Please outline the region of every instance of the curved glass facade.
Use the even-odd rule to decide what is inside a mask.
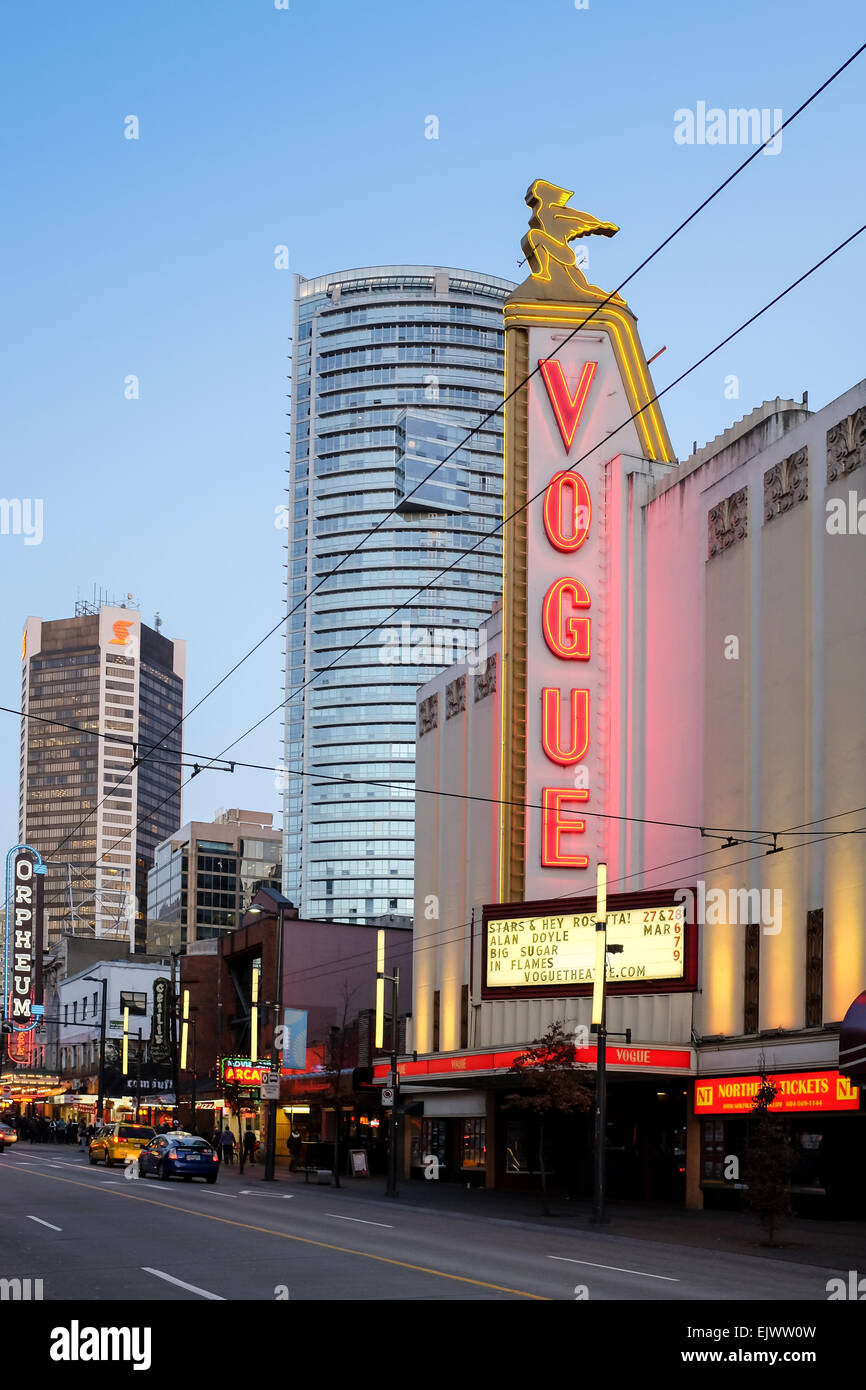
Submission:
[[[502,515],[502,415],[498,411],[465,446],[465,435],[501,402],[504,382],[502,305],[514,285],[490,275],[438,267],[388,266],[338,273],[309,280],[296,276],[289,477],[288,610],[345,556],[341,569],[288,620],[285,746],[284,891],[308,917],[362,922],[386,914],[413,914],[415,693],[417,686],[463,655],[502,589],[500,536],[485,541],[471,557],[416,598],[416,591],[473,545]],[[352,555],[364,536],[394,508],[398,510]],[[429,484],[422,480],[448,454],[449,458]]]

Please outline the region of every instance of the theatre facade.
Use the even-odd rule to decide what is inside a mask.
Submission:
[[[467,662],[439,674],[418,692],[416,875],[412,1060],[401,1066],[408,1160],[416,1174],[434,1153],[442,1176],[517,1187],[537,1181],[533,1118],[508,1100],[520,1086],[510,1069],[516,1057],[557,1021],[574,1040],[591,1086],[597,1062],[591,1023],[596,865],[607,863],[609,895],[607,973],[609,1194],[682,1201],[692,1207],[738,1202],[748,1114],[762,1071],[778,1086],[773,1108],[791,1118],[794,1193],[805,1207],[862,1216],[866,1126],[855,1076],[839,1062],[839,1023],[866,985],[866,845],[858,833],[866,794],[862,693],[866,682],[866,516],[859,532],[858,488],[866,479],[866,381],[815,413],[805,399],[767,401],[682,463],[673,454],[633,314],[623,300],[587,283],[574,261],[572,238],[615,233],[615,226],[569,208],[567,192],[538,179],[526,195],[533,216],[523,244],[531,274],[506,303],[505,594]],[[589,1193],[592,1169],[591,1116],[554,1117],[546,1162],[561,1188]]]

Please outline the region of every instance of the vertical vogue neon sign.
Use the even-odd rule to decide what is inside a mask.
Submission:
[[[543,600],[541,618],[543,636],[550,651],[561,661],[591,661],[591,594],[584,583],[567,574],[551,582]],[[581,763],[590,743],[590,691],[574,686],[565,700],[559,687],[542,688],[542,747],[550,762],[564,768]],[[543,527],[550,546],[563,555],[575,555],[589,538],[592,522],[592,507],[588,484],[580,474],[568,469],[555,472],[546,487],[543,504]],[[572,812],[589,800],[589,788],[542,788],[541,867],[587,869],[588,856],[564,848],[563,836],[584,834],[587,822]],[[566,451],[572,446],[597,368],[597,362],[585,362],[573,394],[567,383],[560,361],[541,359],[538,364]],[[566,730],[563,735],[563,704]]]

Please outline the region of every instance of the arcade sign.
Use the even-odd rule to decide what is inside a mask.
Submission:
[[[261,1086],[263,1079],[267,1079],[270,1075],[271,1069],[270,1062],[266,1060],[252,1062],[251,1058],[233,1057],[225,1057],[220,1060],[219,1073],[219,1079],[222,1084],[235,1085],[246,1088],[257,1088]]]
[[[482,952],[482,997],[573,997],[592,993],[596,945],[596,920],[594,899],[571,900],[556,899],[536,903],[490,905],[483,909]],[[678,992],[697,988],[697,942],[695,926],[686,921],[686,909],[671,890],[656,890],[607,897],[607,932],[609,944],[623,948],[608,955],[606,989],[610,993]]]

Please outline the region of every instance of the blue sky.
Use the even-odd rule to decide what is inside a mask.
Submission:
[[[149,4],[5,4],[2,8],[2,221],[4,443],[3,496],[44,499],[43,543],[0,535],[0,704],[18,707],[20,632],[25,616],[64,617],[95,585],[139,599],[146,621],[159,609],[167,636],[187,638],[190,705],[278,619],[283,605],[283,533],[274,529],[274,510],[283,500],[291,273],[274,268],[274,246],[288,245],[291,269],[306,275],[379,263],[441,263],[517,278],[527,185],[539,175],[575,189],[574,205],[621,226],[616,238],[591,245],[590,279],[611,289],[749,152],[743,146],[674,143],[674,111],[698,105],[791,110],[866,38],[856,0],[828,4],[598,0],[577,11],[572,0],[407,3],[403,0],[294,0],[282,11],[270,0],[149,0]],[[865,54],[783,136],[780,154],[762,156],[627,289],[648,356],[667,346],[653,373],[659,388],[866,219],[862,145]],[[808,395],[820,407],[865,376],[861,316],[866,236],[664,400],[668,427],[681,458],[768,397]],[[215,754],[281,699],[282,643],[278,634],[187,722],[187,748]],[[229,804],[279,810],[271,774],[202,775],[185,794],[187,819]],[[0,715],[0,829],[8,846],[17,840],[18,719]],[[238,747],[236,756],[272,765],[280,755],[277,717]],[[139,140],[124,139],[126,116],[139,117]],[[124,379],[139,377],[139,400],[124,399]],[[438,117],[439,139],[425,139],[427,116]],[[739,399],[725,398],[727,376],[739,378]]]

